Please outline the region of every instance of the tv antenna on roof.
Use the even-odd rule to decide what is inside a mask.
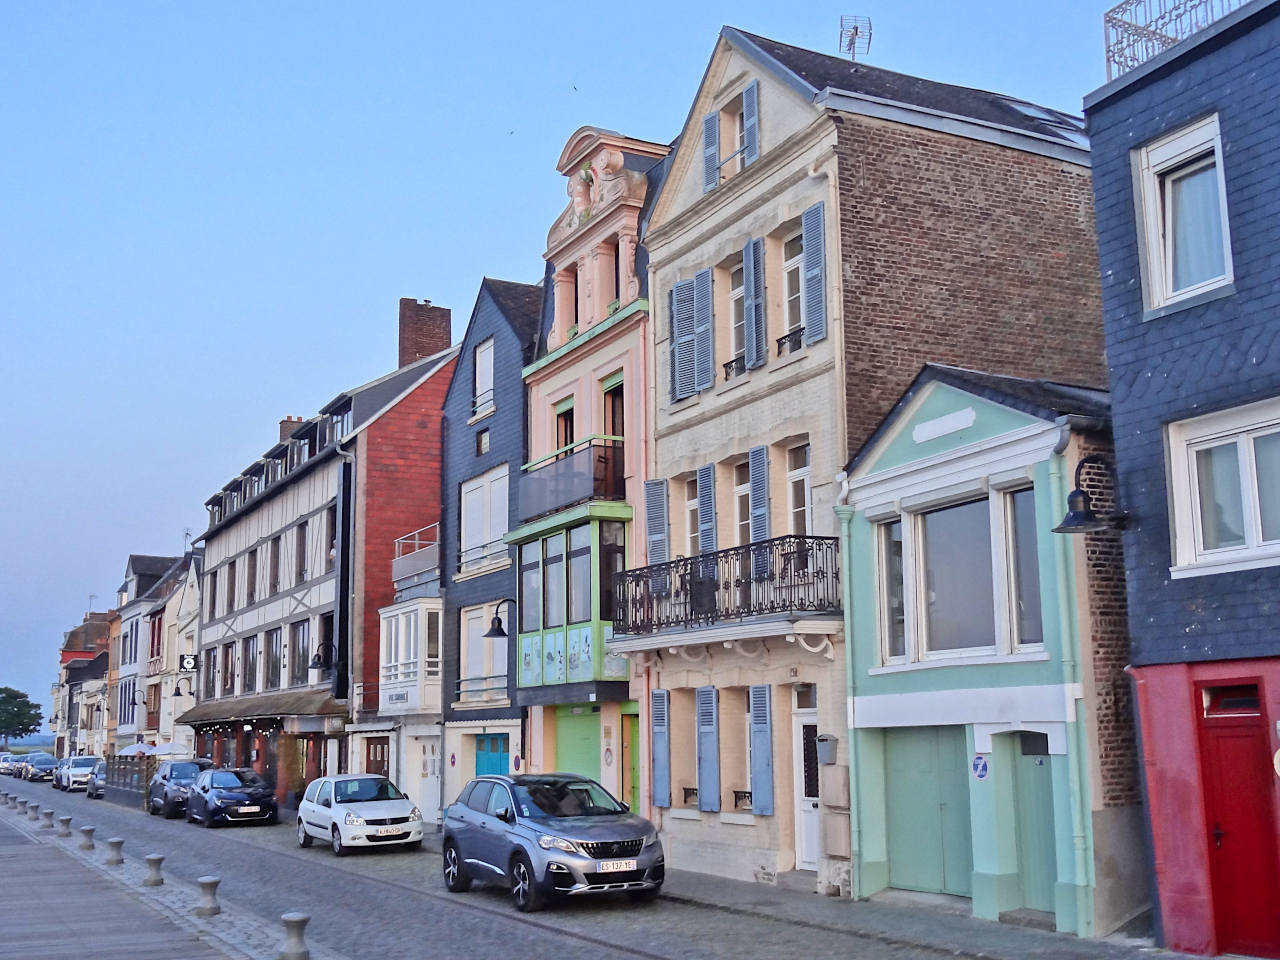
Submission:
[[[850,56],[851,60],[857,60],[859,55],[866,55],[869,51],[872,34],[872,24],[869,17],[855,16],[841,16],[840,27],[840,48]]]

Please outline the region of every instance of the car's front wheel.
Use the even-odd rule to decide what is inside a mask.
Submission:
[[[303,822],[300,818],[297,823],[297,842],[299,847],[306,848],[312,845],[313,839],[306,830]]]
[[[149,798],[148,811],[150,815],[158,815],[160,812],[158,801],[154,798]]]
[[[534,870],[528,856],[522,852],[518,852],[512,862],[511,871],[511,892],[514,905],[522,912],[535,912],[543,907],[543,898],[537,886]]]
[[[337,826],[333,826],[331,833],[331,847],[335,856],[339,857],[343,857],[347,855],[349,851],[342,841],[340,832]]]
[[[466,872],[454,842],[450,841],[445,844],[442,854],[442,866],[444,882],[447,890],[454,893],[464,892],[470,889],[472,881]]]

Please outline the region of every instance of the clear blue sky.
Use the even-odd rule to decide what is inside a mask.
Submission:
[[[792,44],[836,54],[840,14],[870,15],[875,28],[869,62],[898,71],[1007,93],[1073,112],[1104,79],[1102,2],[869,0],[803,3],[485,4],[377,3],[11,3],[0,4],[0,373],[11,410],[0,468],[0,685],[16,686],[47,704],[63,632],[80,621],[92,592],[109,607],[129,553],[180,553],[184,529],[203,530],[205,499],[267,448],[283,415],[310,415],[335,394],[394,367],[397,298],[424,297],[453,309],[455,338],[462,332],[482,276],[536,282],[548,228],[568,200],[554,165],[569,134],[587,123],[662,142],[677,135],[722,25],[727,23]]]

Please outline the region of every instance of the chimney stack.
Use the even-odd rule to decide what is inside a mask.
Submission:
[[[279,422],[279,438],[280,442],[286,441],[304,420],[301,416],[295,417],[287,416]]]
[[[399,367],[403,367],[425,357],[431,356],[448,348],[451,343],[451,311],[445,307],[433,306],[429,300],[419,301],[412,298],[401,298],[399,302]]]

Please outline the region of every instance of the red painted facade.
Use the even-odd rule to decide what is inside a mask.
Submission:
[[[1280,896],[1280,859],[1277,855],[1276,826],[1280,821],[1280,775],[1275,766],[1280,746],[1280,659],[1247,659],[1132,668],[1142,732],[1143,759],[1165,947],[1193,953],[1247,952],[1255,956],[1280,957],[1280,921],[1274,906]],[[1258,708],[1215,718],[1209,703],[1216,688],[1257,685]],[[1241,927],[1240,915],[1263,918],[1257,926]]]
[[[439,523],[441,516],[442,416],[445,396],[457,361],[453,358],[374,421],[360,435],[357,448],[356,527],[352,644],[356,665],[354,680],[363,684],[363,693],[357,708],[375,712],[379,705],[379,609],[393,603],[395,591],[391,571],[395,540],[422,527]]]

